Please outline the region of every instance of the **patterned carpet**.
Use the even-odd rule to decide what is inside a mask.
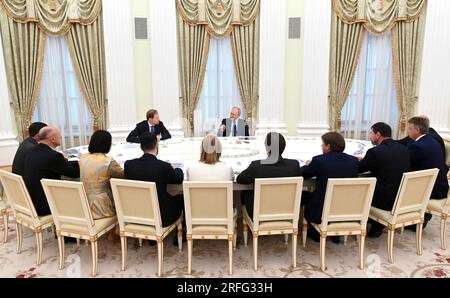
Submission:
[[[424,231],[423,248],[423,256],[418,256],[415,252],[415,233],[405,230],[403,234],[397,233],[394,248],[395,265],[387,263],[386,232],[378,239],[368,239],[366,243],[366,270],[358,270],[358,244],[355,238],[350,237],[346,246],[328,241],[326,254],[327,272],[321,272],[319,268],[319,245],[308,238],[306,248],[298,245],[298,266],[294,271],[291,262],[291,242],[286,246],[282,236],[262,237],[259,241],[259,271],[253,271],[252,243],[250,239],[248,247],[244,247],[241,233],[238,239],[238,247],[234,254],[234,277],[353,277],[357,278],[374,277],[432,277],[443,278],[450,277],[450,251],[442,251],[439,246],[439,223],[434,219]],[[14,226],[10,226],[8,243],[0,244],[0,277],[32,278],[37,277],[89,277],[91,270],[91,248],[82,244],[80,248],[73,244],[66,244],[66,261],[64,270],[58,270],[58,254],[57,241],[51,232],[44,232],[43,264],[35,267],[36,247],[34,235],[31,231],[24,229],[23,249],[21,254],[16,254],[16,241]],[[139,247],[137,240],[128,239],[127,271],[120,271],[120,241],[104,238],[99,241],[99,277],[156,277],[157,253],[156,246],[150,246],[145,241],[143,247]],[[191,277],[229,277],[227,271],[228,257],[227,243],[223,241],[212,241],[204,240],[194,242],[193,273]],[[173,244],[171,235],[165,241],[163,272],[165,277],[187,277],[187,248],[185,245],[181,254]]]

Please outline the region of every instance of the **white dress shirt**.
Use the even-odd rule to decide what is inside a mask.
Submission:
[[[237,126],[238,121],[234,120],[232,120],[231,123],[231,125],[229,137],[233,137],[233,130],[234,132],[233,128],[235,124],[236,126],[236,132],[238,131]]]

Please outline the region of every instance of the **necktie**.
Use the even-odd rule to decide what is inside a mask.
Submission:
[[[236,137],[237,135],[237,127],[235,122],[234,121],[233,128],[233,136]]]
[[[150,129],[150,133],[154,134],[155,133],[154,126],[151,126]]]

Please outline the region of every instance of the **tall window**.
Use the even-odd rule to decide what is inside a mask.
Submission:
[[[79,86],[75,75],[66,41],[64,37],[54,37],[48,36],[46,40],[42,80],[40,94],[32,121],[40,121],[59,128],[61,130],[62,138],[61,148],[64,149],[71,147],[88,144],[90,136],[92,135],[92,119],[91,114],[81,94]]]
[[[194,113],[195,136],[203,136],[209,133],[216,133],[222,119],[228,117],[232,107],[236,106],[241,108],[241,115],[244,115],[244,112],[240,95],[236,80],[236,76],[234,66],[231,45],[231,38],[229,36],[221,39],[211,38],[208,61],[206,71],[203,87],[199,102]]]
[[[341,113],[342,126],[341,128],[346,138],[350,138],[368,140],[370,136],[370,128],[374,123],[382,121],[387,123],[392,127],[394,136],[396,137],[399,115],[399,111],[396,96],[395,84],[393,76],[392,61],[391,33],[377,36],[366,33],[365,42],[361,53],[360,60],[351,91]]]

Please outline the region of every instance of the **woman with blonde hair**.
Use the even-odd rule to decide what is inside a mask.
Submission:
[[[232,167],[220,161],[222,150],[222,146],[220,140],[214,135],[207,135],[203,140],[201,146],[201,150],[200,159],[197,163],[193,165],[188,167],[187,172],[187,180],[192,181],[233,181],[234,179],[233,171]]]

